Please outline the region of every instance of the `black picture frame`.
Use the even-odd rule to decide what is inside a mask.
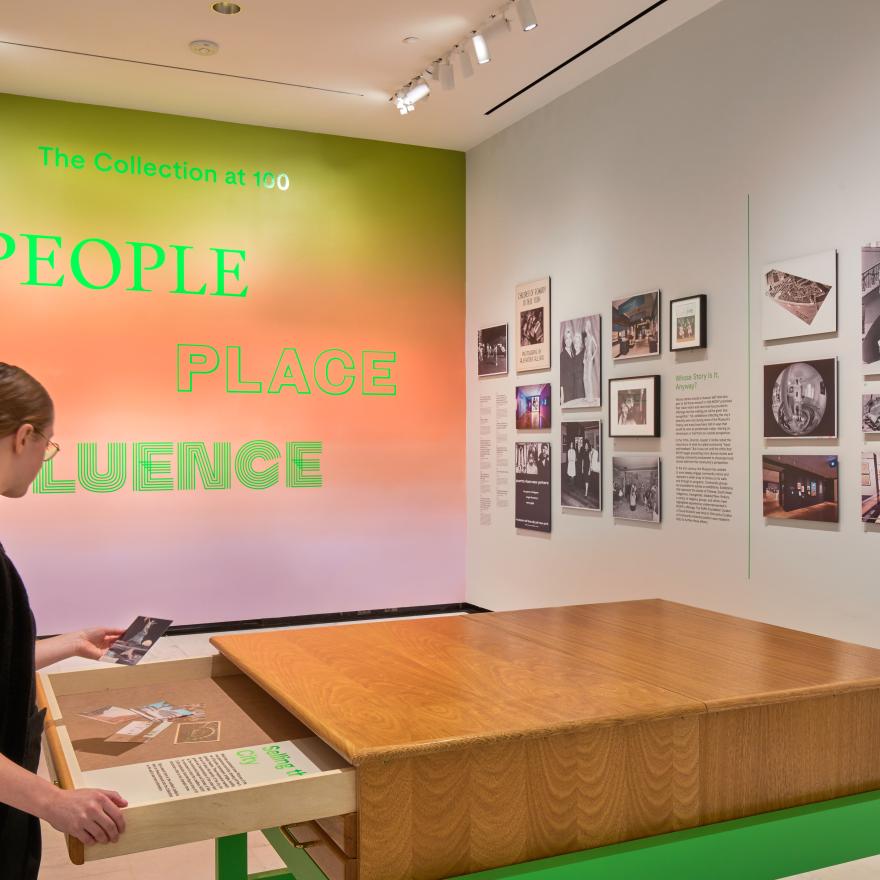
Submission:
[[[661,436],[661,375],[611,378],[608,381],[608,429],[610,438],[652,437],[657,438]],[[631,390],[638,390],[639,383],[643,386],[645,393],[644,403],[646,411],[644,425],[633,426],[639,430],[631,431],[620,431],[618,401],[614,394],[615,390],[621,391],[626,389],[620,386],[630,385],[634,386]]]
[[[706,349],[708,345],[707,332],[707,294],[698,294],[693,296],[683,297],[670,301],[669,306],[669,350],[673,352]],[[676,336],[674,323],[675,319],[675,304],[697,300],[699,304],[699,313],[697,323],[699,330],[699,343],[682,345],[675,345]]]

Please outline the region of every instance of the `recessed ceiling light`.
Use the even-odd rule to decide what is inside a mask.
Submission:
[[[239,4],[232,2],[216,2],[212,4],[212,8],[215,12],[226,15],[233,15],[238,13],[242,10]]]
[[[194,40],[189,45],[190,50],[194,53],[200,56],[211,56],[217,54],[220,48],[218,44],[209,40]]]
[[[412,44],[417,42],[421,39],[417,36],[407,36],[403,38],[402,42],[406,44]]]

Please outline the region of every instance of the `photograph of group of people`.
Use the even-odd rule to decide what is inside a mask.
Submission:
[[[503,324],[496,326],[478,330],[478,376],[485,376],[506,375],[508,371],[508,324]]]
[[[601,315],[592,315],[562,322],[560,330],[560,401],[563,409],[578,407],[597,407],[601,405]]]
[[[613,457],[613,514],[615,518],[638,520],[649,522],[660,522],[661,516],[660,458],[655,455],[620,455]]]
[[[602,423],[597,421],[562,422],[562,458],[561,462],[562,480],[561,498],[563,507],[594,510],[601,510],[602,468]]]

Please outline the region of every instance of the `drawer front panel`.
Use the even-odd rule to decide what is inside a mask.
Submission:
[[[296,842],[295,846],[303,849],[310,858],[329,880],[357,880],[358,876],[357,860],[346,856],[334,843],[316,822],[308,822],[287,827],[286,831]]]

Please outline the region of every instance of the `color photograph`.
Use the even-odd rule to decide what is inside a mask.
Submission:
[[[597,511],[602,509],[602,425],[600,421],[574,421],[561,423],[561,503],[564,508],[584,509]]]
[[[705,294],[694,296],[673,300],[670,304],[670,350],[675,351],[707,348],[707,298]]]
[[[601,406],[601,317],[599,314],[560,322],[560,402],[563,409]]]
[[[545,278],[516,286],[515,293],[516,321],[516,372],[523,372],[550,369],[550,278]]]
[[[609,437],[660,437],[660,376],[653,375],[624,379],[609,379]]]
[[[616,361],[646,357],[660,354],[660,290],[630,296],[612,301],[612,357]]]
[[[657,455],[645,455],[627,454],[613,456],[613,517],[620,519],[635,520],[658,523],[661,521],[661,460]]]
[[[795,438],[837,438],[837,358],[829,358],[820,360],[764,365],[764,439]]]
[[[861,518],[864,523],[875,524],[880,520],[880,472],[877,471],[880,464],[880,454],[872,452],[863,452],[862,457],[861,480]]]
[[[551,387],[549,383],[524,386],[516,386],[516,426],[517,430],[542,429],[551,428]]]
[[[478,377],[488,376],[506,375],[508,371],[508,324],[503,324],[478,331],[477,349],[478,353]]]
[[[763,270],[763,339],[767,341],[837,332],[837,251],[830,250],[817,254],[768,264]]]
[[[861,253],[862,263],[861,286],[862,290],[861,303],[862,320],[861,324],[862,358],[865,367],[873,367],[873,372],[880,372],[880,242],[871,242],[863,247]]]
[[[551,454],[549,442],[516,442],[515,447],[515,528],[544,532],[551,532]]]
[[[763,460],[763,514],[765,518],[837,523],[839,519],[838,488],[838,457],[817,455],[764,455]]]

